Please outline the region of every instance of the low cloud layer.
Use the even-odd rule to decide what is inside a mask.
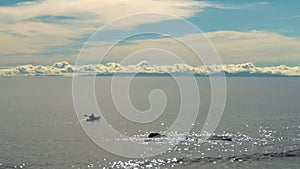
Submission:
[[[65,61],[55,63],[51,66],[45,66],[21,65],[14,67],[4,68],[0,69],[0,76],[63,76],[86,75],[106,75],[116,73],[144,73],[161,75],[163,74],[172,73],[177,74],[192,73],[196,75],[204,76],[216,74],[223,72],[229,76],[300,76],[300,66],[290,67],[283,65],[272,67],[258,67],[251,63],[216,65],[194,67],[186,64],[164,65],[151,65],[148,61],[143,61],[137,64],[133,65],[120,65],[119,63],[111,62],[106,64],[88,65],[74,66]]]

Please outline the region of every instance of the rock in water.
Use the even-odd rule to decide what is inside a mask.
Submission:
[[[213,135],[209,137],[208,140],[213,140],[228,141],[232,141],[232,138],[228,136],[224,136],[220,135],[222,136],[218,135]]]
[[[148,138],[157,138],[166,137],[166,135],[163,135],[159,133],[150,133],[148,136]]]

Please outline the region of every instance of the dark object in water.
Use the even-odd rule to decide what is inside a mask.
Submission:
[[[94,113],[92,113],[92,114],[88,116],[89,115],[84,115],[84,116],[89,118],[85,120],[88,122],[93,122],[100,119],[100,117],[98,117],[94,116]]]
[[[96,117],[92,118],[86,119],[87,122],[92,122],[98,120],[100,120],[100,117]]]
[[[163,135],[159,133],[150,133],[148,136],[148,138],[159,138],[166,137],[166,135]]]
[[[232,138],[229,136],[215,135],[213,135],[209,137],[208,140],[213,140],[228,141],[232,141]]]

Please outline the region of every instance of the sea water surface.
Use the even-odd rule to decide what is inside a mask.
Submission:
[[[171,140],[181,139],[180,143],[171,150],[161,155],[145,159],[130,159],[111,154],[97,146],[84,132],[74,110],[72,98],[72,77],[0,77],[0,168],[147,168],[273,168],[299,168],[300,162],[300,78],[284,77],[227,77],[227,99],[223,117],[215,133],[219,135],[225,135],[231,137],[233,141],[223,141],[211,140],[203,143],[198,141],[203,136],[199,135],[210,105],[210,86],[209,79],[205,77],[197,77],[197,82],[199,86],[201,100],[199,114],[192,131],[182,139],[182,133],[174,133],[166,138],[159,139],[154,141],[167,143]],[[117,112],[110,95],[110,87],[111,77],[96,77],[96,83],[95,87],[98,104],[106,120],[119,132],[132,136],[137,140],[143,141],[149,132],[159,132],[167,129],[175,119],[180,107],[180,91],[174,80],[170,77],[147,77],[139,76],[134,79],[130,88],[130,97],[133,104],[138,110],[147,110],[150,105],[148,98],[150,91],[158,88],[164,91],[168,100],[166,108],[162,116],[155,121],[144,125],[131,122],[125,119]]]

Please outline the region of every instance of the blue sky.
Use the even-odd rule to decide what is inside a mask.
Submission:
[[[264,1],[259,1],[247,0],[239,1],[228,0],[226,1],[209,1],[216,3],[221,4],[228,7],[230,9],[222,9],[210,8],[203,12],[199,13],[187,19],[203,29],[203,31],[231,30],[243,31],[256,30],[260,30],[276,32],[288,36],[292,36],[300,37],[300,32],[297,30],[300,26],[300,14],[299,10],[300,2],[298,1],[284,1],[280,0]]]
[[[14,6],[18,4],[16,3],[24,2],[33,1],[31,0],[1,0],[0,3],[1,6]]]
[[[300,32],[298,29],[300,26],[300,10],[299,12],[300,1],[290,1],[294,3],[289,3],[286,1],[279,0],[267,1],[260,1],[246,0],[240,1],[234,0],[236,1],[208,1],[210,2],[222,5],[225,7],[221,8],[209,7],[203,12],[199,12],[192,16],[186,19],[191,22],[204,32],[210,32],[224,30],[246,31],[257,30],[275,32],[287,36],[296,37],[300,37]],[[165,21],[171,23],[169,25],[176,24],[176,21]],[[150,25],[142,25],[141,28]]]
[[[0,65],[37,64],[49,65],[56,61],[65,60],[74,63],[79,52],[84,43],[98,28],[115,19],[131,14],[143,12],[160,12],[178,16],[184,18],[195,25],[205,33],[215,46],[219,53],[223,63],[233,63],[252,62],[258,65],[274,65],[285,64],[293,66],[300,65],[300,57],[296,54],[300,52],[300,34],[297,30],[300,26],[300,14],[299,10],[300,2],[296,1],[284,1],[280,0],[266,1],[245,0],[241,1],[235,0],[190,1],[178,0],[173,1],[169,0],[158,1],[154,0],[143,1],[125,1],[115,0],[108,2],[102,2],[95,0],[80,0],[76,1],[60,0],[40,0],[36,1],[24,0],[0,0],[0,35],[2,39],[0,43]],[[142,19],[116,29],[108,30],[106,39],[100,40],[110,42],[115,40],[116,35],[121,34],[129,29],[133,29],[138,32],[160,25],[168,25],[163,29],[172,29],[176,37],[185,39],[195,32],[190,32],[183,27],[177,28],[178,20],[170,19],[142,20]],[[154,42],[159,43],[165,39],[162,36],[149,35],[130,37],[129,39],[121,44],[130,48],[140,46]],[[118,61],[119,56],[107,60]],[[120,56],[126,47],[119,50]]]

